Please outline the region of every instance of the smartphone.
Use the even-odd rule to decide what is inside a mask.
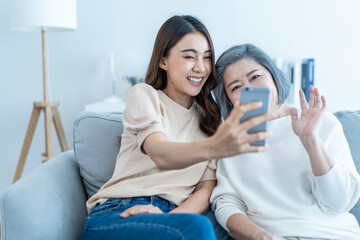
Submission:
[[[241,89],[241,96],[240,103],[241,105],[253,102],[257,102],[260,101],[263,103],[261,107],[247,112],[243,115],[239,122],[241,122],[245,121],[253,117],[261,115],[266,113],[269,111],[270,97],[270,92],[269,88],[256,86],[243,86]],[[255,126],[248,130],[248,133],[251,134],[267,130],[267,121]],[[265,139],[261,140],[250,143],[250,145],[257,146],[261,146],[265,145]]]

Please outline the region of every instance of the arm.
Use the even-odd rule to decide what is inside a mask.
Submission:
[[[208,208],[209,204],[209,200],[212,192],[216,184],[216,180],[210,180],[206,181],[202,181],[198,183],[196,187],[193,195],[192,195],[180,205],[176,208],[169,212],[174,213],[196,213],[200,214],[202,213]]]
[[[319,176],[323,175],[329,171],[334,165],[334,161],[329,155],[326,151],[324,147],[320,138],[315,130],[318,122],[326,107],[326,102],[323,96],[320,97],[319,91],[310,86],[310,94],[309,107],[307,104],[304,93],[300,89],[300,100],[302,112],[300,117],[298,120],[297,111],[295,108],[291,109],[292,124],[294,132],[299,138],[309,156],[312,171],[315,176]]]
[[[189,166],[203,161],[235,155],[248,152],[257,152],[266,150],[266,146],[252,146],[248,143],[258,140],[263,139],[269,136],[270,132],[260,132],[256,134],[248,134],[247,130],[261,123],[270,119],[271,115],[262,115],[242,123],[239,120],[244,113],[248,111],[259,107],[259,103],[252,103],[245,105],[236,105],[230,115],[222,125],[221,124],[214,135],[208,138],[194,142],[186,143],[169,142],[164,134],[160,132],[156,132],[149,135],[145,140],[142,146],[144,151],[155,163],[158,168],[164,170],[185,168]]]
[[[223,157],[236,155],[241,153],[262,151],[267,148],[263,146],[251,146],[250,142],[266,138],[270,132],[262,132],[255,134],[248,134],[247,130],[259,124],[272,118],[269,114],[262,115],[240,124],[240,119],[245,112],[255,109],[261,106],[261,102],[252,103],[240,106],[238,102],[224,123],[220,125],[215,133],[210,137],[202,140],[189,142],[170,142],[166,136],[168,130],[164,129],[162,102],[157,91],[152,87],[146,84],[138,84],[129,89],[126,98],[126,108],[123,114],[124,131],[130,133],[142,151],[150,157],[159,169],[164,170],[182,169],[200,162]]]
[[[227,222],[227,228],[229,229],[230,233],[234,239],[251,240],[273,240],[277,239],[277,238],[254,223],[245,215],[240,213],[236,213],[236,214],[231,215]]]
[[[314,183],[312,191],[321,209],[328,212],[335,213],[335,214],[349,211],[357,202],[360,194],[360,177],[355,168],[347,142],[340,123],[332,115],[328,113],[330,119],[327,119],[327,123],[322,123],[325,125],[320,134],[324,140],[320,140],[322,151],[324,152],[334,160],[334,165],[327,173],[319,176],[313,176],[314,180]],[[324,132],[330,135],[330,137],[324,137]]]
[[[346,212],[356,203],[359,196],[360,178],[355,169],[347,143],[341,127],[340,123],[335,123],[328,120],[329,124],[323,122],[320,124],[326,124],[320,127],[325,130],[319,134],[315,128],[326,106],[326,102],[324,97],[320,97],[318,90],[310,87],[310,96],[309,107],[307,107],[306,101],[303,92],[300,90],[300,98],[302,110],[301,116],[298,120],[296,110],[292,108],[292,121],[294,131],[298,136],[308,154],[314,178],[313,193],[319,204],[322,210],[335,213]],[[326,142],[323,142],[323,137]],[[338,196],[342,196],[340,199]]]

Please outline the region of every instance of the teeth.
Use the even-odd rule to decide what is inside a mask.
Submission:
[[[203,78],[200,78],[188,77],[187,79],[193,82],[199,83],[199,81],[200,83]]]

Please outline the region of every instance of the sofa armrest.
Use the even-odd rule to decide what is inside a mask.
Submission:
[[[1,198],[1,231],[3,240],[22,239],[32,239],[36,240],[47,239],[80,239],[87,214],[85,203],[87,199],[86,194],[79,172],[79,167],[72,150],[59,155],[38,167],[34,171],[20,179],[5,190]]]

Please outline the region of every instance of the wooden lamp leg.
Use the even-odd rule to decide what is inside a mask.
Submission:
[[[46,144],[45,148],[46,150],[45,154],[42,155],[48,158],[46,159],[49,159],[53,158],[54,154],[53,144],[52,127],[52,107],[50,106],[45,106],[44,110],[45,120],[45,140]]]
[[[35,102],[34,107],[29,124],[23,146],[22,151],[18,163],[13,183],[17,181],[21,176],[28,153],[34,133],[41,109],[44,113],[45,117],[45,146],[46,150],[43,156],[47,157],[47,160],[53,158],[54,154],[53,142],[52,127],[52,123],[53,121],[57,133],[62,152],[69,150],[68,145],[65,136],[62,124],[60,119],[60,115],[57,107],[59,102]]]
[[[16,182],[20,177],[22,173],[25,162],[31,143],[34,133],[39,116],[41,108],[34,106],[31,117],[26,134],[21,153],[18,163],[15,175],[13,182]]]

